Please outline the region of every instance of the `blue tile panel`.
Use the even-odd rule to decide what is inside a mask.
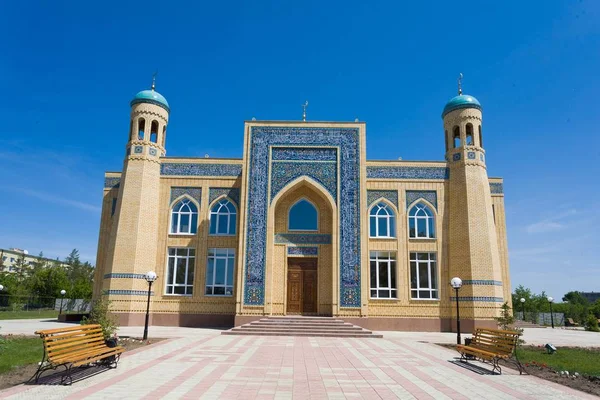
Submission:
[[[292,181],[301,176],[307,176],[313,179],[322,185],[331,195],[337,202],[337,164],[334,162],[320,162],[316,163],[298,162],[281,161],[279,162],[273,162],[271,168],[271,196],[270,201],[272,202],[275,196],[288,184]]]
[[[287,250],[287,254],[290,256],[298,255],[307,256],[317,256],[318,254],[318,247],[288,247]]]
[[[463,285],[474,285],[501,286],[503,285],[501,281],[491,280],[463,280]]]
[[[241,174],[242,166],[239,164],[198,164],[176,163],[161,163],[161,175],[172,176],[226,176],[237,177]]]
[[[453,157],[453,161],[459,161],[461,158],[461,153],[454,153],[452,159]]]
[[[200,204],[201,200],[201,195],[202,189],[195,187],[171,187],[170,200],[169,204],[173,203],[173,201],[182,196],[186,195],[195,200]]]
[[[135,146],[134,149],[134,153],[139,154],[143,153],[143,146]]]
[[[459,296],[458,298],[459,302],[462,301],[467,301],[471,302],[475,301],[480,302],[498,302],[503,303],[504,299],[501,297],[496,297],[474,296]],[[450,300],[451,301],[455,302],[456,301],[456,297],[451,295]]]
[[[445,167],[421,167],[399,166],[367,166],[367,178],[374,179],[421,179],[425,180],[434,179],[449,179],[449,169]]]
[[[340,189],[337,197],[340,219],[339,239],[340,247],[340,307],[360,307],[360,212],[360,145],[358,128],[267,127],[255,126],[251,128],[249,142],[249,169],[248,173],[246,226],[247,232],[246,243],[244,289],[244,305],[264,305],[264,298],[267,220],[267,214],[269,198],[268,190],[270,173],[269,152],[272,147],[289,147],[300,146],[323,147],[339,147],[339,174],[338,178]],[[302,157],[308,157],[306,151]]]
[[[407,209],[414,202],[419,199],[423,199],[427,201],[435,207],[436,211],[438,207],[437,202],[437,191],[412,191],[406,190],[406,205]]]
[[[331,244],[332,239],[330,234],[306,234],[300,233],[296,234],[288,233],[282,233],[278,234],[275,234],[274,243],[277,244],[291,244],[295,245],[314,244]]]
[[[476,159],[476,153],[474,152],[469,152],[467,153],[468,159],[474,159],[472,160]]]
[[[398,194],[397,190],[367,190],[367,203],[369,207],[376,201],[382,198],[389,200],[392,204],[398,208]]]
[[[121,178],[119,177],[105,177],[104,182],[104,188],[118,188],[120,185]]]
[[[209,204],[212,204],[213,201],[222,196],[226,196],[231,200],[237,205],[239,205],[239,201],[240,193],[239,188],[209,188]]]
[[[490,189],[492,194],[503,194],[503,183],[490,183]]]
[[[337,161],[337,152],[335,148],[307,148],[285,147],[272,147],[272,160],[301,161]]]
[[[103,278],[106,279],[124,278],[125,279],[145,279],[145,274],[124,273],[106,273],[108,274],[104,274]]]
[[[119,295],[138,296],[146,296],[148,295],[148,291],[142,290],[115,290],[109,289],[111,290],[104,290],[103,294],[108,295]],[[151,291],[151,296],[154,296],[154,291]]]

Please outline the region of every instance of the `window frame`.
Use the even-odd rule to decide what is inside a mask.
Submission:
[[[320,217],[319,209],[316,204],[306,197],[301,197],[296,201],[292,204],[290,206],[287,213],[287,230],[291,232],[319,232],[320,223],[319,225]],[[315,209],[316,215],[316,229],[295,229],[291,228],[290,224],[291,220],[290,216],[293,208],[302,201],[306,201]]]
[[[238,212],[236,204],[229,198],[225,196],[219,198],[214,201],[209,209],[209,236],[237,236]],[[219,225],[219,215],[227,215],[227,233],[219,233],[218,229]],[[233,212],[229,211],[229,208],[225,207],[228,213],[221,213],[219,212],[223,207],[222,201],[227,201],[233,208]],[[213,226],[212,219],[212,215],[216,215],[216,226],[215,233],[211,232]],[[229,232],[231,226],[231,222],[232,214],[235,218],[235,222],[233,225],[233,233]],[[216,207],[220,207],[216,211],[215,210]]]
[[[399,298],[398,291],[399,293],[398,284],[398,270],[397,272],[398,265],[395,251],[370,251],[369,256],[369,298],[373,300],[398,300]],[[386,287],[380,285],[380,264],[387,264],[388,284]],[[371,276],[372,270],[371,262],[375,262],[376,287],[372,286]],[[390,297],[380,297],[380,291],[385,291],[389,291]],[[373,291],[377,294],[373,297]]]
[[[183,196],[174,201],[170,211],[169,230],[169,235],[179,235],[192,236],[197,234],[198,230],[199,211],[199,206],[193,199],[188,196]],[[189,232],[181,232],[181,215],[184,214],[189,215]],[[184,212],[180,211],[182,206],[190,204],[190,203],[196,207],[196,211]],[[173,219],[176,213],[177,217],[177,230],[175,233],[173,230]],[[189,203],[183,204],[179,207],[179,210],[175,211],[176,206],[183,201],[187,201]],[[194,224],[194,215],[196,216]]]
[[[222,248],[217,247],[213,248],[208,248],[206,268],[205,273],[204,296],[209,297],[233,297],[235,293],[234,291],[235,273],[235,248]],[[225,266],[224,277],[225,283],[221,285],[214,284],[217,276],[217,259],[225,259]],[[220,288],[224,288],[224,294],[214,294],[215,288]],[[232,268],[232,272],[231,277],[232,281],[229,285],[227,281],[228,277],[229,268]],[[209,275],[209,269],[212,268],[212,284],[209,285],[208,279]],[[226,255],[217,255],[217,251],[222,251],[224,250],[228,251]],[[208,294],[207,291],[208,287],[212,288],[212,294]],[[210,259],[213,258],[214,260],[211,267]],[[227,294],[228,287],[232,293]]]
[[[196,266],[195,259],[196,261],[195,248],[193,247],[167,247],[167,259],[165,275],[164,295],[167,296],[192,297],[194,294],[194,282],[196,275]],[[186,259],[185,283],[181,284],[176,283],[178,263],[178,259]],[[171,258],[174,258],[173,266],[172,283],[169,282],[169,263]],[[175,293],[175,287],[184,287],[184,294]],[[179,250],[187,250],[187,254],[181,257],[178,253]],[[192,267],[192,272],[191,283],[190,280],[190,259],[193,260]],[[172,293],[168,293],[168,287],[172,287]],[[174,250],[174,255],[169,254],[171,250]],[[191,293],[187,293],[189,288]],[[193,255],[189,254],[193,251]]]
[[[382,199],[379,199],[370,207],[369,212],[369,238],[376,239],[396,239],[397,235],[397,224],[396,211],[392,205]],[[379,236],[379,227],[380,219],[385,219],[387,226],[387,236]],[[371,236],[371,229],[372,219],[375,219],[375,236]],[[385,216],[376,214],[382,209],[385,209],[391,212]],[[379,207],[375,214],[373,216],[373,212],[376,207]],[[384,207],[379,206],[383,203]]]
[[[409,207],[407,215],[408,221],[408,236],[410,240],[428,240],[437,239],[436,235],[437,231],[436,222],[436,215],[434,209],[429,203],[422,199],[418,200]],[[426,236],[418,236],[418,220],[425,219],[426,232],[427,232]],[[423,216],[419,215],[411,215],[412,210],[419,206],[424,207],[417,211],[418,212],[424,209],[426,209],[432,214]],[[414,219],[415,237],[411,236],[411,223]],[[430,228],[432,228],[434,232],[430,232]],[[431,227],[430,224],[430,219],[431,221]]]
[[[421,301],[440,301],[439,274],[439,261],[437,256],[437,252],[409,252],[409,276],[410,280],[409,282],[410,300]],[[429,283],[428,287],[420,287],[420,281],[419,264],[423,264],[424,262],[427,266],[428,279]],[[415,267],[417,287],[415,288],[412,287],[413,281],[413,263],[415,263]],[[421,291],[429,292],[430,296],[429,298],[419,297]],[[419,259],[419,256],[424,254],[428,255],[426,260]],[[413,292],[416,292],[417,297],[414,297]],[[434,271],[432,271],[432,263]]]

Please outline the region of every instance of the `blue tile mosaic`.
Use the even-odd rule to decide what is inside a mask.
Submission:
[[[222,196],[226,196],[227,197],[234,202],[236,206],[239,205],[239,201],[240,193],[239,188],[209,188],[209,204],[212,204],[213,201]]]
[[[135,146],[134,148],[134,152],[135,154],[139,154],[143,153],[143,146]]]
[[[491,280],[463,280],[463,285],[476,285],[491,286],[495,285],[496,286],[502,286],[502,282],[501,281]]]
[[[171,187],[170,199],[169,204],[174,203],[172,202],[181,196],[186,195],[197,201],[199,205],[201,201],[201,195],[202,189],[197,187]]]
[[[474,159],[472,160],[476,159],[476,153],[474,152],[468,152],[467,155],[468,159]]]
[[[330,234],[303,234],[281,233],[279,234],[275,234],[274,241],[275,244],[291,244],[295,245],[314,244],[331,244],[332,239]]]
[[[169,163],[161,163],[161,175],[174,176],[229,176],[236,177],[241,175],[242,165],[240,164],[205,164]]]
[[[272,160],[278,160],[295,161],[299,160],[304,161],[337,161],[337,150],[334,148],[308,148],[286,147],[272,147]]]
[[[337,200],[337,164],[332,162],[322,162],[316,163],[296,162],[282,161],[280,162],[273,162],[271,168],[271,196],[270,201],[272,202],[275,196],[288,184],[292,181],[301,176],[307,176],[313,179],[322,185],[331,195],[336,202]]]
[[[106,279],[121,279],[119,278],[128,279],[145,279],[145,274],[124,273],[106,273],[108,274],[104,274],[103,278]]]
[[[435,207],[436,211],[438,207],[437,202],[437,191],[412,191],[406,190],[406,206],[407,208],[417,200],[419,199],[423,199],[427,201]]]
[[[503,303],[504,301],[505,300],[501,297],[496,297],[476,296],[459,296],[458,299],[459,302],[463,301],[467,301],[471,302],[475,301],[482,302],[498,302]],[[450,300],[451,301],[456,301],[456,297],[451,295]]]
[[[503,183],[490,183],[490,190],[492,194],[503,194]]]
[[[459,161],[461,159],[461,155],[460,153],[456,153],[454,154],[453,155],[453,161]]]
[[[360,144],[358,128],[267,127],[254,125],[250,130],[248,193],[246,220],[247,233],[244,265],[246,273],[244,279],[244,305],[264,305],[264,296],[267,222],[268,198],[269,154],[271,147],[290,147],[294,146],[335,147],[339,148],[339,174],[340,192],[337,197],[340,219],[339,239],[340,247],[340,307],[360,307],[360,218]]]
[[[104,188],[118,188],[120,185],[121,178],[119,177],[105,177],[104,182]]]
[[[103,294],[108,295],[119,295],[138,296],[146,296],[148,295],[148,291],[140,290],[118,290],[108,289],[110,290],[105,290],[104,289]],[[150,291],[151,296],[154,296],[154,291]]]
[[[398,166],[367,166],[367,178],[372,179],[421,179],[425,180],[434,179],[449,179],[449,169],[445,167],[420,167]]]
[[[291,246],[287,248],[287,254],[290,256],[317,256],[318,254],[318,247],[291,247]]]
[[[367,190],[367,203],[369,208],[375,201],[384,198],[391,202],[398,209],[398,194],[397,190]]]
[[[149,151],[149,155],[154,156],[156,156],[157,152],[158,151],[154,148],[150,148]]]

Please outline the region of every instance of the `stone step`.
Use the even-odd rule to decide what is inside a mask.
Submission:
[[[251,323],[251,324],[242,325],[240,328],[249,329],[266,329],[264,330],[273,329],[300,330],[312,330],[316,329],[323,330],[339,331],[356,330],[362,330],[363,328],[356,326],[351,325],[335,326],[318,326],[313,325],[309,326],[298,326],[294,325],[292,326],[284,324],[278,325],[270,324],[268,325]]]
[[[382,338],[383,335],[370,332],[360,334],[360,333],[351,332],[347,333],[343,332],[296,332],[292,331],[284,332],[277,332],[267,331],[259,332],[244,330],[227,330],[229,331],[224,331],[220,334],[227,335],[241,335],[264,336],[289,336],[312,337],[325,337],[348,338]]]
[[[258,324],[265,326],[325,326],[336,327],[353,326],[352,324],[344,323],[337,323],[333,324],[329,323],[306,322],[293,322],[279,321],[275,322],[271,321],[265,321],[259,320],[261,321],[254,321],[250,323],[255,325]]]
[[[341,322],[345,322],[342,320],[337,318],[329,317],[321,317],[317,316],[313,317],[299,316],[269,316],[261,319],[264,320],[271,320],[276,321],[280,320],[291,321],[311,321],[328,322],[332,321]]]

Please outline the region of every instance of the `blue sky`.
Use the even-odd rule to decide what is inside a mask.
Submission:
[[[600,34],[600,3],[588,0],[532,2],[358,2],[170,2],[7,2],[0,14],[1,49],[0,68],[0,180],[0,248],[21,247],[51,257],[65,257],[73,247],[79,249],[84,260],[95,261],[104,170],[121,171],[129,122],[129,102],[136,92],[149,87],[153,71],[158,70],[157,90],[167,97],[172,109],[167,141],[168,155],[226,157],[241,157],[244,119],[301,119],[301,104],[309,99],[308,120],[366,120],[368,159],[444,160],[444,141],[440,113],[446,101],[455,95],[457,74],[464,73],[464,92],[478,97],[484,108],[484,136],[489,176],[504,176],[512,282],[559,297],[569,290],[600,290],[599,231],[600,217],[599,158]]]

